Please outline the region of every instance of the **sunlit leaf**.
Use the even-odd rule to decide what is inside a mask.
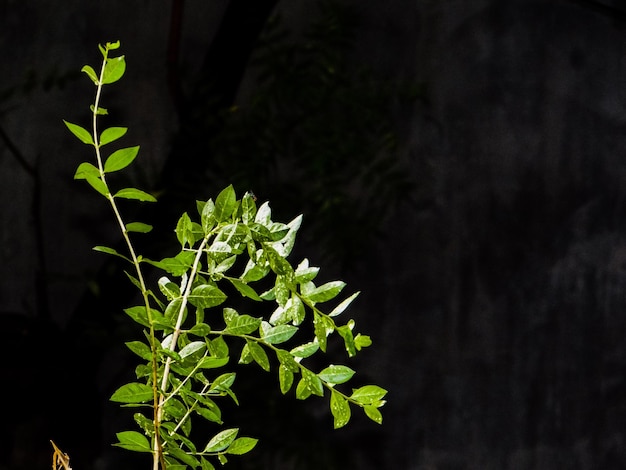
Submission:
[[[346,425],[349,421],[351,416],[351,412],[349,402],[335,390],[331,390],[330,405],[330,409],[334,419],[334,429],[340,428]]]
[[[350,368],[346,366],[340,365],[330,365],[318,373],[319,378],[328,383],[333,384],[341,384],[346,382],[351,379],[356,372]]]
[[[338,295],[345,286],[345,282],[341,281],[333,281],[324,284],[314,289],[310,292],[308,292],[307,297],[310,300],[314,302],[324,302],[330,300]]]
[[[230,218],[236,205],[236,195],[233,187],[234,186],[230,185],[219,193],[215,201],[214,217],[220,222],[224,221]]]
[[[262,346],[260,346],[257,342],[248,340],[247,344],[250,353],[254,360],[260,367],[266,371],[270,371],[270,366],[269,359],[265,351]]]
[[[333,309],[328,315],[332,317],[336,316],[342,313],[352,302],[360,293],[361,292],[356,292],[344,300]]]
[[[114,249],[109,247],[103,246],[96,246],[92,248],[95,251],[113,255],[121,258],[131,263],[133,263],[131,259],[121,254]]]
[[[87,130],[80,126],[67,121],[63,120],[67,128],[82,142],[89,145],[94,145],[93,137],[91,133]]]
[[[280,389],[282,394],[286,394],[291,388],[294,380],[294,373],[288,368],[281,364],[279,367],[279,381]]]
[[[92,164],[87,162],[82,162],[78,167],[74,175],[74,179],[86,179],[87,175],[90,175],[98,179],[100,175],[98,168]]]
[[[197,286],[193,289],[189,298],[189,302],[196,307],[207,308],[213,307],[219,305],[225,301],[227,297],[217,286],[207,284]]]
[[[136,157],[139,151],[140,147],[138,145],[133,147],[123,148],[117,150],[110,155],[105,162],[104,167],[104,172],[107,173],[115,172],[123,169],[130,165]]]
[[[238,290],[240,294],[256,301],[263,301],[259,296],[254,289],[245,283],[235,278],[226,278],[231,282],[234,287]]]
[[[355,389],[354,388],[352,395],[349,397],[361,404],[368,405],[380,400],[387,394],[387,390],[375,385],[368,385]]]
[[[109,193],[108,189],[104,182],[99,177],[89,173],[85,174],[85,178],[88,184],[97,191],[97,192],[106,197]]]
[[[105,66],[102,80],[102,84],[108,84],[113,83],[117,81],[122,77],[124,73],[126,68],[126,63],[123,55],[118,57],[112,58],[107,58]]]
[[[202,452],[208,453],[213,452],[219,452],[223,451],[229,447],[231,443],[235,440],[239,430],[238,428],[232,428],[220,432],[213,437],[208,443]]]
[[[100,146],[102,146],[117,140],[126,134],[128,128],[124,127],[111,127],[106,129],[101,133],[99,142]]]
[[[153,228],[153,226],[151,225],[139,222],[131,222],[126,224],[126,230],[129,232],[146,233],[150,232]]]
[[[261,338],[262,338],[264,342],[271,344],[279,344],[289,340],[293,335],[297,332],[298,328],[294,326],[285,324],[272,327],[268,324],[269,328],[261,330],[262,334]]]
[[[227,451],[228,454],[238,455],[242,455],[252,450],[256,446],[258,439],[247,437],[241,437],[232,442],[228,448]]]
[[[123,403],[140,403],[149,401],[153,399],[153,392],[152,387],[142,383],[128,383],[117,389],[110,398],[111,401]]]
[[[150,194],[135,188],[125,188],[118,191],[114,196],[118,198],[132,199],[147,202],[156,202],[156,198]]]
[[[125,432],[116,433],[117,438],[119,442],[114,444],[115,446],[123,448],[128,450],[142,452],[152,452],[149,441],[143,434],[135,431],[123,431]]]
[[[95,85],[98,85],[99,81],[98,77],[95,71],[91,66],[87,65],[86,65],[81,68],[81,72],[82,72],[86,73],[91,80],[92,80]]]
[[[378,424],[382,424],[383,418],[381,413],[377,407],[369,405],[366,405],[363,407],[366,414],[369,418]]]

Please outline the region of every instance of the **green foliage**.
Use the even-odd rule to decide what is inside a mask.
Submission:
[[[127,347],[144,362],[136,367],[137,380],[123,385],[112,394],[111,400],[140,410],[133,416],[142,433],[131,430],[117,433],[117,446],[133,451],[153,453],[154,468],[215,468],[212,462],[227,463],[228,456],[245,454],[255,447],[257,439],[239,436],[239,428],[225,428],[201,445],[197,445],[198,437],[192,433],[192,422],[202,419],[220,426],[223,422],[219,400],[226,396],[238,404],[235,388],[236,373],[227,369],[235,361],[244,364],[255,364],[265,371],[276,373],[281,394],[293,392],[298,399],[328,395],[335,428],[343,427],[350,421],[352,407],[362,408],[367,416],[377,423],[383,422],[379,409],[384,404],[385,389],[369,384],[346,393],[337,386],[350,382],[356,371],[345,365],[330,365],[316,372],[309,364],[308,358],[327,349],[329,338],[334,335],[342,340],[348,357],[371,344],[369,337],[354,333],[354,319],[340,325],[336,320],[357,296],[357,292],[340,301],[338,297],[346,285],[340,280],[315,285],[319,270],[304,259],[295,268],[288,259],[302,221],[301,215],[287,224],[273,221],[271,208],[267,202],[258,206],[253,195],[246,192],[239,200],[233,187],[229,185],[213,199],[197,202],[197,215],[182,214],[175,227],[175,235],[180,247],[179,254],[160,260],[151,260],[136,254],[129,233],[149,233],[151,226],[141,222],[124,222],[116,201],[121,198],[150,202],[157,201],[151,193],[135,188],[111,189],[107,180],[109,174],[122,170],[132,164],[139,152],[139,146],[121,148],[103,157],[102,147],[124,136],[128,129],[114,126],[98,132],[98,116],[106,112],[100,105],[102,87],[121,79],[126,67],[124,56],[110,57],[108,53],[119,48],[118,42],[100,46],[103,59],[100,73],[86,65],[82,70],[96,85],[96,97],[91,107],[93,118],[91,131],[65,120],[66,127],[81,141],[94,149],[97,164],[81,163],[74,178],[84,180],[109,201],[128,249],[128,254],[121,254],[112,248],[97,246],[95,250],[120,257],[132,266],[134,273],[127,276],[142,294],[142,303],[124,310],[129,317],[144,328],[144,339],[126,342]],[[267,315],[256,317],[224,304],[233,294],[254,303],[265,304]],[[147,264],[163,270],[155,291],[147,288],[143,269]],[[302,327],[312,323],[312,330]]]

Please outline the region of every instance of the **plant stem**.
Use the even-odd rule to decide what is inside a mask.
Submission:
[[[153,391],[153,418],[154,430],[153,453],[153,470],[159,470],[159,463],[165,469],[160,440],[160,419],[159,406],[158,373],[157,352],[156,341],[148,292],[138,258],[131,241],[129,235],[114,198],[109,189],[107,184],[99,145],[97,119],[105,69],[107,62],[108,48],[105,48],[104,58],[97,87],[92,113],[93,140],[100,177],[107,190],[106,196],[112,208],[128,250],[137,275],[148,319],[150,325],[149,330],[151,353],[151,360]]]

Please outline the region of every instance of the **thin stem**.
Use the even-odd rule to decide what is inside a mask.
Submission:
[[[160,418],[159,407],[158,370],[156,341],[148,292],[138,258],[129,236],[128,231],[115,201],[115,197],[111,193],[106,182],[106,178],[99,145],[97,119],[108,53],[108,49],[106,46],[94,101],[92,121],[93,139],[97,163],[101,179],[107,189],[106,196],[111,206],[127,247],[136,272],[148,318],[151,353],[151,361],[153,390],[154,432],[153,455],[153,470],[159,470],[159,462],[165,468],[160,440]]]

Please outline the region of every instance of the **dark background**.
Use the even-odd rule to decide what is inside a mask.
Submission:
[[[242,407],[225,407],[226,423],[262,440],[249,458],[234,459],[231,468],[486,469],[626,469],[626,347],[625,336],[626,242],[624,222],[626,163],[626,9],[619,0],[389,1],[382,2],[237,0],[205,2],[54,2],[0,0],[0,330],[2,334],[0,469],[50,468],[50,438],[71,456],[75,470],[138,467],[146,462],[110,448],[115,432],[131,427],[129,411],[108,402],[110,394],[133,375],[134,359],[121,343],[141,334],[119,313],[134,300],[117,264],[89,248],[120,243],[105,202],[72,176],[77,165],[92,156],[63,126],[61,118],[87,125],[92,84],[77,72],[85,64],[98,65],[97,43],[120,40],[129,66],[123,81],[105,90],[106,124],[130,127],[122,144],[143,146],[128,182],[157,193],[161,201],[156,210],[128,205],[128,215],[155,225],[155,234],[138,241],[153,259],[173,253],[176,216],[233,182],[239,195],[252,189],[261,201],[270,199],[278,221],[306,214],[295,258],[307,255],[328,279],[341,278],[363,293],[352,309],[359,330],[371,335],[375,344],[350,363],[360,372],[354,381],[379,384],[390,390],[381,428],[355,412],[352,425],[335,432],[325,400],[298,403],[291,396],[280,398],[274,374],[262,374],[251,366],[239,372]]]

